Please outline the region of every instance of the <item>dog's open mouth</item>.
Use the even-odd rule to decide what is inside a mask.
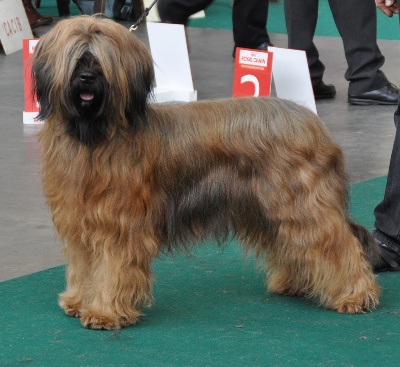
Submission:
[[[90,93],[80,93],[80,98],[84,101],[88,101],[88,102],[93,100],[94,98],[94,94]]]
[[[80,107],[85,109],[90,108],[93,106],[95,99],[95,94],[87,91],[83,91],[85,92],[80,92],[79,95],[80,100],[79,103]]]

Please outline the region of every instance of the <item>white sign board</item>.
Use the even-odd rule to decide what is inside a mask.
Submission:
[[[5,54],[7,55],[22,49],[23,41],[24,38],[34,38],[21,0],[0,0],[0,41],[3,47]]]
[[[176,101],[182,101],[187,102],[197,100],[197,92],[194,91],[184,26],[175,24],[156,23],[146,22],[151,53],[154,61],[154,65],[156,86],[154,92],[157,102]]]
[[[317,112],[315,100],[311,82],[307,60],[305,52],[300,50],[287,49],[274,47],[268,47],[268,51],[273,53],[272,73],[277,97],[293,101],[308,108],[316,114]]]

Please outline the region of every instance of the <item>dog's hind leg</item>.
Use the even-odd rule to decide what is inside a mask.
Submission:
[[[293,295],[302,295],[317,299],[322,306],[344,313],[359,313],[374,309],[378,303],[379,290],[370,266],[366,260],[359,242],[354,236],[346,220],[331,212],[329,216],[324,216],[325,222],[318,226],[313,226],[309,223],[294,223],[280,226],[277,242],[271,247],[267,257],[267,266],[269,273],[267,281],[269,290],[277,293]]]
[[[151,277],[150,264],[155,254],[145,249],[156,248],[155,244],[144,244],[146,239],[136,245],[132,244],[123,248],[116,246],[109,248],[101,248],[94,256],[90,281],[87,285],[86,290],[88,292],[87,301],[80,317],[83,326],[93,329],[116,329],[136,323],[141,313],[139,308],[150,305],[151,299]],[[147,238],[147,242],[153,241]]]
[[[267,284],[270,291],[284,294],[303,295],[317,299],[325,307],[346,313],[358,313],[374,309],[378,303],[379,290],[371,268],[366,259],[360,243],[353,234],[347,215],[347,183],[344,171],[343,157],[340,148],[320,129],[311,133],[317,125],[308,125],[308,130],[304,134],[290,135],[292,139],[289,144],[281,144],[278,152],[274,155],[273,164],[268,165],[261,173],[254,187],[254,192],[270,221],[277,229],[269,245],[264,245],[267,256]]]

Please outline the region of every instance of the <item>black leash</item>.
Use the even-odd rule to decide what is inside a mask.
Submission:
[[[151,5],[147,8],[146,7],[143,13],[138,19],[129,29],[130,33],[131,32],[137,29],[144,19],[148,16],[149,12],[153,6],[157,3],[158,0],[154,0]]]

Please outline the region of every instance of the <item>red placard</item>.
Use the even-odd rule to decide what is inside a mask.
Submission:
[[[271,52],[251,49],[240,48],[236,48],[236,52],[233,85],[233,97],[254,96],[269,96],[271,89],[272,61],[273,59],[273,53]]]
[[[24,87],[24,107],[23,120],[24,124],[36,124],[43,123],[43,121],[36,118],[39,112],[39,105],[37,101],[36,96],[32,93],[32,89],[31,62],[31,58],[33,54],[34,50],[39,39],[23,39],[23,65]]]

